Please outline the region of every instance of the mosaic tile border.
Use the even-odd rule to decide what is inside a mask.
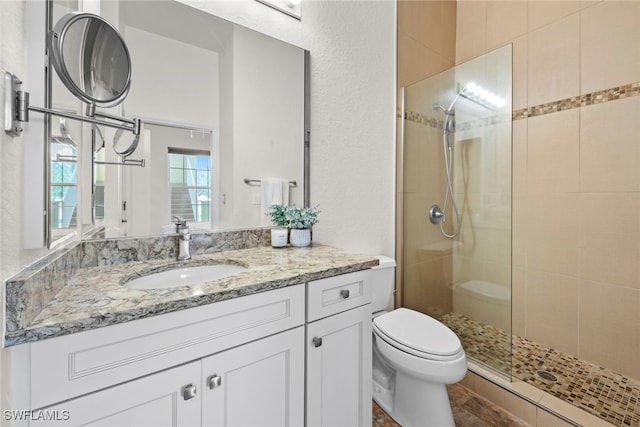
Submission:
[[[421,113],[411,111],[407,111],[404,115],[405,120],[437,129],[443,129],[443,119],[437,119]],[[401,113],[399,113],[398,117],[401,117]]]
[[[508,113],[504,113],[473,120],[468,122],[456,123],[455,128],[456,131],[467,131],[507,122],[512,120]],[[436,129],[441,130],[443,129],[443,120],[432,117],[418,112],[409,111],[405,113],[405,120]]]
[[[631,97],[640,95],[640,82],[629,84],[573,97],[568,98],[518,110],[513,111],[512,116],[513,121],[525,119],[538,116],[592,105]]]
[[[587,412],[619,427],[640,427],[640,380],[630,378],[552,349],[544,347],[529,340],[514,335],[512,344],[513,356],[509,357],[508,345],[510,336],[503,331],[470,319],[457,313],[448,313],[440,320],[447,325],[458,334],[468,355],[476,360],[505,372],[511,372],[514,377],[531,384],[540,389]],[[557,377],[557,381],[545,380],[535,373],[539,370],[548,371]]]
[[[512,111],[511,120],[515,121],[557,112],[623,99],[640,95],[640,82],[629,84],[585,94],[521,109]],[[406,111],[403,119],[434,128],[442,129],[442,125],[443,121],[417,112]],[[504,118],[498,119],[487,118],[481,121],[485,126],[502,122]],[[464,123],[465,127],[458,130],[467,130],[481,126]],[[398,119],[402,117],[402,112],[398,108],[397,115]]]

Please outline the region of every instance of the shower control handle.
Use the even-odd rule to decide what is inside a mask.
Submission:
[[[437,224],[443,221],[444,219],[444,214],[441,209],[437,204],[433,204],[435,205],[432,205],[429,211],[429,218],[431,223],[433,224]]]

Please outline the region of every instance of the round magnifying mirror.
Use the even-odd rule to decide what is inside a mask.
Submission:
[[[67,88],[82,101],[102,107],[108,107],[116,105],[123,101],[129,91],[131,76],[131,61],[128,49],[120,33],[109,23],[100,16],[88,13],[74,12],[64,15],[55,25],[51,38],[52,63],[58,75]]]
[[[136,149],[138,145],[140,134],[136,135],[132,133],[128,132],[124,132],[122,129],[118,129],[114,135],[113,144],[113,148],[115,152],[121,156],[126,157],[130,156]]]

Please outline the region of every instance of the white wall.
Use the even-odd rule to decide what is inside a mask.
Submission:
[[[206,49],[132,27],[126,26],[124,34],[132,59],[132,82],[130,91],[124,103],[125,115],[133,117],[147,117],[162,121],[197,124],[218,127],[219,121],[218,54]],[[185,90],[185,86],[200,82],[208,82],[194,90]]]
[[[395,0],[369,0],[334,1],[306,0],[302,5],[302,20],[298,21],[253,0],[221,1],[185,1],[184,2],[311,51],[311,203],[320,205],[322,212],[319,224],[314,227],[314,240],[361,253],[394,255],[394,166],[395,114]],[[24,191],[22,187],[22,138],[11,138],[0,132],[0,279],[4,280],[45,253],[41,250],[29,251],[22,247],[22,206]],[[24,2],[13,0],[0,2],[0,72],[10,71],[23,76],[27,65],[23,56]],[[0,395],[5,399],[7,373],[3,371]],[[4,301],[1,302],[0,315],[4,320]]]

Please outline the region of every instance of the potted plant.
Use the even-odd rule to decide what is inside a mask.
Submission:
[[[318,216],[320,212],[317,207],[311,208],[301,208],[294,205],[293,206],[273,205],[270,209],[270,215],[273,223],[278,226],[291,229],[290,239],[292,246],[302,247],[310,245],[311,239],[311,235],[310,230],[312,226],[318,222]],[[273,246],[274,232],[272,229],[272,244]]]
[[[286,215],[291,231],[290,239],[292,246],[301,247],[308,246],[311,242],[311,227],[318,222],[318,216],[320,212],[317,207],[311,208],[299,208],[295,206],[287,206]]]
[[[276,227],[271,229],[271,241],[272,247],[278,248],[287,246],[288,238],[288,221],[286,217],[286,206],[280,205],[271,205],[269,213],[272,221]]]

